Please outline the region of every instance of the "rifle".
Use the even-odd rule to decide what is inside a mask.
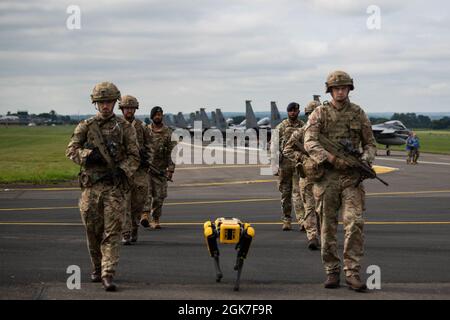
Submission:
[[[127,187],[129,187],[129,182],[127,177],[121,177],[119,167],[115,163],[111,156],[111,154],[115,155],[117,152],[117,146],[111,142],[105,143],[104,139],[102,135],[99,127],[97,121],[94,120],[90,125],[92,136],[93,134],[93,142],[94,146],[98,149],[101,155],[105,160],[109,170],[111,171],[109,175],[113,180],[115,185],[123,184]]]
[[[114,170],[115,170],[116,166],[108,151],[107,146],[101,133],[97,121],[93,120],[90,126],[92,130],[90,131],[93,135],[94,141],[94,146],[97,147],[100,153],[106,162],[109,169]]]
[[[158,168],[151,164],[147,164],[149,170],[148,170],[149,172],[154,174],[161,178],[165,177],[168,181],[173,182],[173,180],[171,179],[169,179],[164,170],[159,170]]]
[[[319,141],[325,150],[329,152],[339,158],[343,160],[351,167],[358,171],[360,175],[360,178],[356,185],[357,186],[365,179],[376,179],[388,187],[389,184],[377,176],[376,172],[373,169],[370,165],[366,163],[361,160],[361,154],[359,150],[353,148],[351,141],[347,140],[340,141],[339,143],[335,143],[323,135],[321,133],[319,136]]]

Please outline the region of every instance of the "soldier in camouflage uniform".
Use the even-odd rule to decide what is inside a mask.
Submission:
[[[136,132],[140,156],[140,166],[132,178],[130,191],[127,196],[127,209],[122,232],[123,237],[121,242],[125,245],[129,245],[137,241],[139,221],[146,200],[148,195],[148,167],[151,162],[151,140],[148,127],[140,120],[135,118],[135,112],[139,107],[139,103],[137,99],[130,95],[124,95],[119,102],[119,107],[122,111],[125,120],[135,128]]]
[[[116,101],[120,99],[120,92],[114,84],[107,82],[102,82],[95,86],[91,95],[92,103],[96,103],[99,113],[95,116],[81,122],[76,128],[66,151],[66,156],[81,167],[79,177],[82,192],[79,202],[81,217],[86,229],[88,247],[93,267],[91,278],[92,282],[102,282],[106,291],[116,291],[116,286],[113,282],[113,278],[119,258],[119,251],[123,219],[125,214],[125,196],[129,186],[128,181],[133,176],[139,165],[139,152],[136,140],[136,131],[128,122],[115,116],[113,109]]]
[[[300,176],[300,190],[305,211],[305,215],[302,222],[306,231],[308,242],[308,248],[311,250],[319,250],[319,243],[318,239],[320,231],[319,227],[318,216],[316,212],[313,190],[314,181],[304,175],[301,171],[296,173]],[[303,146],[304,142],[304,126],[301,128],[296,130],[292,135],[286,144],[283,150],[283,155],[294,163],[296,163],[297,168],[302,165],[304,159],[308,157]],[[316,101],[311,101],[305,109],[305,114],[307,118],[320,103]]]
[[[151,171],[149,181],[149,194],[141,218],[141,225],[147,228],[150,226],[153,229],[160,229],[160,219],[162,212],[162,208],[164,200],[167,196],[168,180],[171,180],[175,169],[175,165],[171,157],[171,153],[177,142],[171,141],[172,130],[163,123],[163,112],[162,108],[157,106],[152,109],[150,116],[152,122],[149,126],[150,135],[152,140],[152,165],[161,175]],[[152,219],[149,224],[149,214],[151,214]]]
[[[348,287],[359,292],[366,290],[366,286],[360,278],[361,259],[363,255],[364,238],[363,231],[364,222],[363,217],[365,194],[363,185],[358,183],[360,179],[360,173],[353,169],[342,159],[338,158],[324,149],[319,140],[321,134],[336,143],[340,142],[344,139],[350,140],[354,148],[361,148],[363,152],[361,159],[369,164],[375,159],[376,146],[369,119],[361,107],[351,102],[348,97],[349,91],[354,89],[353,79],[346,73],[342,71],[334,71],[328,77],[326,83],[326,92],[331,94],[332,102],[325,102],[311,114],[305,129],[305,148],[313,161],[314,159],[315,166],[308,167],[314,172],[309,174],[317,177],[314,186],[314,193],[317,211],[321,218],[321,239],[322,245],[321,254],[327,278],[324,284],[325,288],[335,288],[339,286],[341,266],[337,250],[338,211],[342,212],[345,233],[344,242],[344,270]]]
[[[275,145],[276,141],[272,141],[271,149],[274,153],[278,147],[280,157],[279,168],[277,174],[279,178],[278,188],[281,193],[282,222],[283,222],[282,230],[287,231],[291,230],[291,217],[292,207],[294,206],[296,217],[301,229],[304,212],[303,203],[299,188],[299,177],[295,168],[295,163],[284,157],[282,153],[285,145],[294,131],[304,125],[303,121],[299,120],[298,117],[300,111],[298,103],[292,102],[287,106],[288,118],[282,121],[274,130],[278,130],[278,137],[279,135],[278,145]]]

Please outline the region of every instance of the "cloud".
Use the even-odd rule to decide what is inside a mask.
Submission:
[[[427,88],[417,93],[423,95],[448,89],[437,84],[447,83],[450,66],[450,32],[449,5],[444,1],[432,0],[425,4],[418,1],[333,1],[316,0],[304,1],[287,0],[273,1],[262,0],[112,1],[76,1],[81,9],[81,30],[66,30],[67,3],[54,0],[37,2],[31,1],[4,1],[0,3],[0,57],[2,64],[0,71],[0,93],[6,102],[0,106],[0,114],[19,108],[37,112],[53,109],[60,113],[88,113],[93,111],[88,95],[96,82],[107,80],[115,82],[123,93],[135,94],[144,106],[163,105],[169,112],[188,111],[205,106],[212,108],[221,106],[231,111],[244,111],[244,99],[253,99],[257,110],[269,110],[268,103],[274,99],[282,105],[294,100],[304,104],[316,93],[323,93],[323,84],[328,73],[334,69],[345,69],[357,80],[357,90],[351,95],[372,112],[380,110],[380,106],[402,106],[405,98],[411,100],[405,110],[421,110],[424,104],[412,99],[408,88]],[[381,30],[375,31],[366,29],[367,7],[370,3],[381,7]],[[440,103],[434,104],[435,111],[444,111],[450,100],[447,94],[439,94]],[[148,113],[143,107],[139,112]]]

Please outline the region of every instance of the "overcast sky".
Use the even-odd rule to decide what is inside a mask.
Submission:
[[[270,100],[277,101],[279,108],[284,110],[289,101],[297,101],[303,106],[317,93],[325,100],[324,85],[327,74],[334,69],[341,69],[350,73],[356,83],[351,98],[368,112],[446,112],[450,111],[450,5],[448,1],[348,0],[238,0],[135,1],[91,0],[5,1],[0,1],[0,114],[21,109],[36,113],[55,109],[59,114],[95,113],[89,96],[96,82],[113,81],[124,94],[136,95],[141,105],[140,114],[148,114],[152,106],[160,105],[168,112],[189,112],[203,106],[209,111],[219,106],[225,111],[245,111],[245,99],[253,100],[254,111],[270,111]],[[81,30],[70,30],[66,27],[67,7],[73,3],[81,8]],[[367,7],[373,4],[381,8],[381,29],[369,31]]]

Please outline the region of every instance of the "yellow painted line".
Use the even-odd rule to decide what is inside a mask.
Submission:
[[[234,181],[215,182],[203,183],[182,184],[181,184],[177,186],[184,187],[191,187],[210,186],[217,186],[230,185],[249,184],[266,183],[270,183],[277,182],[277,180],[273,179],[266,179],[264,180],[254,180]]]
[[[368,225],[450,225],[450,221],[366,221],[365,224]],[[82,223],[56,222],[1,222],[0,220],[0,225],[4,225],[39,226],[82,226]],[[202,226],[205,222],[169,222],[167,223],[161,223],[162,226]],[[281,222],[247,222],[253,225],[281,225]],[[341,225],[344,223],[340,222],[338,223]],[[297,224],[296,222],[292,224]]]
[[[245,199],[227,200],[207,201],[203,201],[183,202],[173,202],[165,204],[165,205],[170,206],[183,205],[187,205],[208,204],[214,204],[231,203],[235,203],[256,202],[260,202],[271,201],[280,200],[280,198],[263,198],[261,199]]]
[[[0,189],[1,192],[18,191],[78,191],[81,189],[78,187],[51,187],[47,188],[15,188],[11,189],[7,188]]]
[[[21,208],[0,208],[0,211],[27,211],[44,210],[54,210],[71,209],[75,209],[79,207],[77,206],[68,206],[64,207],[39,207]]]
[[[370,196],[387,196],[406,195],[411,195],[430,194],[435,194],[446,193],[450,193],[450,190],[432,190],[428,191],[416,191],[396,192],[388,192],[372,193],[368,193],[365,195]]]
[[[175,184],[174,187],[194,187],[217,186],[230,185],[247,184],[268,183],[277,182],[277,179],[262,179],[258,180],[231,181],[215,182],[195,183],[179,184]],[[81,189],[78,187],[51,187],[47,188],[16,188],[11,189],[5,188],[0,191],[4,192],[13,191],[77,191]],[[232,168],[255,167],[267,167],[267,165],[211,165],[213,166],[192,167],[178,168],[177,170],[220,169],[221,168]],[[374,166],[374,170],[379,174],[383,174],[398,170],[397,168],[388,167],[380,166]]]
[[[280,198],[253,198],[251,199],[244,199],[222,200],[201,201],[181,202],[169,202],[163,205],[165,206],[193,205],[216,204],[237,203],[254,202],[280,201]],[[429,194],[433,194],[450,193],[450,190],[437,190],[433,191],[422,191],[400,192],[369,193],[365,194],[368,196],[391,196],[412,195]],[[78,206],[68,206],[66,207],[47,207],[13,208],[0,208],[0,212],[3,211],[35,211],[50,210],[73,209],[78,209]]]
[[[80,223],[72,223],[54,222],[0,222],[0,225],[23,225],[42,226],[81,226],[84,224]]]
[[[383,166],[374,165],[373,168],[377,174],[384,174],[399,170],[398,169],[398,168],[389,167]]]

